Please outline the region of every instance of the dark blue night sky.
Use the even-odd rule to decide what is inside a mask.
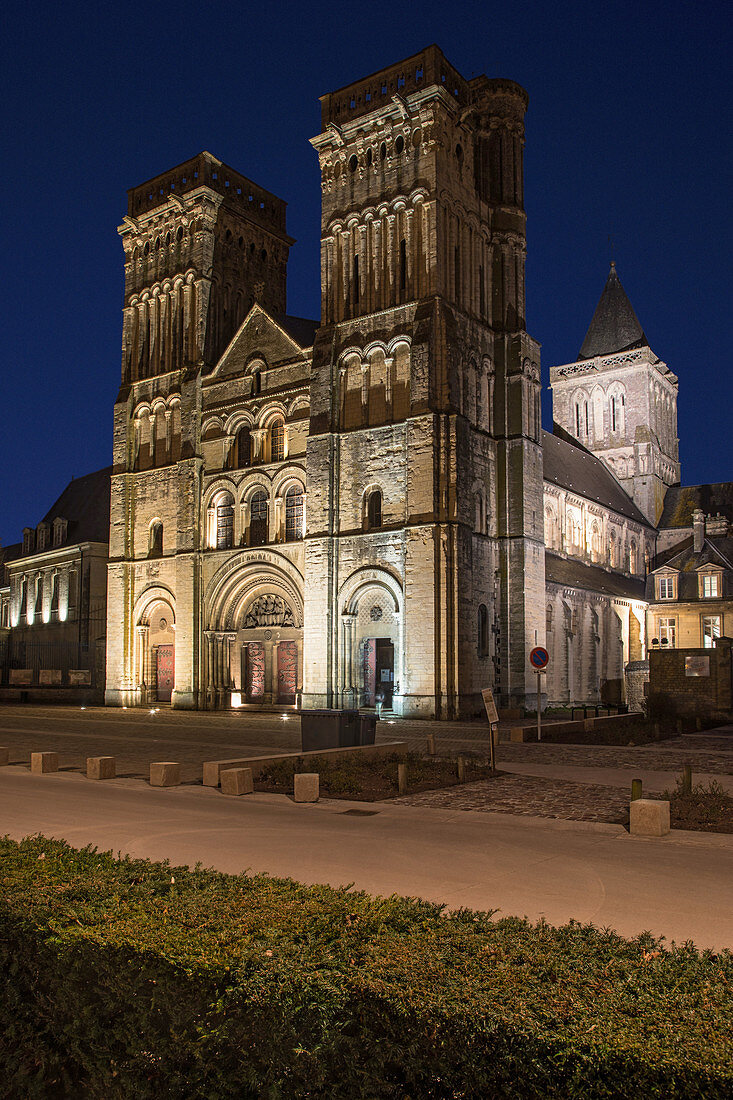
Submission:
[[[319,131],[319,96],[437,42],[461,73],[511,77],[530,92],[525,167],[528,226],[527,328],[542,343],[543,369],[575,359],[607,275],[612,235],[618,272],[653,349],[679,377],[682,478],[686,484],[733,479],[730,343],[731,291],[731,11],[729,3],[638,2],[480,3],[365,4],[207,3],[16,3],[3,4],[3,143],[2,270],[3,331],[0,542],[19,541],[23,525],[36,525],[70,478],[110,463],[112,411],[120,374],[122,250],[116,229],[127,207],[125,190],[206,149],[288,202],[288,230],[297,240],[289,262],[289,313],[317,317],[319,305],[319,179],[316,156],[307,139]],[[550,400],[545,393],[545,423],[550,426]]]

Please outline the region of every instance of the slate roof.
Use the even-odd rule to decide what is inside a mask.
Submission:
[[[733,522],[733,481],[692,486],[672,486],[666,491],[662,514],[658,524],[659,528],[678,528],[693,527],[692,512],[699,508],[707,515],[723,515]]]
[[[578,356],[578,360],[590,359],[596,356],[610,354],[649,345],[647,339],[619,279],[614,262],[612,262],[606,283],[598,303]]]
[[[611,596],[633,599],[644,599],[645,581],[640,578],[627,576],[607,570],[601,567],[562,557],[550,551],[545,551],[545,582],[602,593]]]
[[[668,567],[678,571],[678,601],[663,601],[671,603],[700,600],[699,594],[697,570],[700,566],[711,565],[723,569],[722,599],[733,597],[733,534],[725,537],[707,536],[699,553],[695,553],[692,536],[656,557],[651,572],[647,579],[646,598],[652,602],[656,602],[654,571],[664,567]]]
[[[648,527],[649,523],[604,463],[566,433],[559,425],[555,425],[553,435],[543,430],[542,435],[544,479],[607,507],[627,518]]]
[[[108,543],[110,522],[110,476],[113,468],[109,466],[97,471],[73,479],[45,515],[42,520],[51,524],[56,517],[62,517],[68,521],[67,536],[64,545],[71,545],[85,541]]]
[[[273,314],[273,318],[282,329],[302,348],[312,348],[316,332],[319,327],[319,321],[282,314]]]

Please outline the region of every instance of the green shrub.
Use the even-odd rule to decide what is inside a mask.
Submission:
[[[668,948],[646,934],[633,941],[577,923],[557,928],[467,911],[445,915],[440,906],[394,896],[386,899],[262,876],[231,876],[75,849],[37,836],[21,842],[0,841],[0,1079],[5,1100],[66,1097],[110,1100],[260,1098],[473,1098],[730,1097],[733,1093],[733,955],[697,951],[690,945]]]

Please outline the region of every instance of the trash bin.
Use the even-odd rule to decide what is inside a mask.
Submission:
[[[375,742],[375,736],[377,719],[375,715],[360,715],[360,736],[359,745],[373,745]]]
[[[355,747],[360,744],[361,731],[358,711],[347,709],[306,709],[301,712],[301,739],[303,752],[334,748]]]

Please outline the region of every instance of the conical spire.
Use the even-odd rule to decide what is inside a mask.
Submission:
[[[610,354],[648,345],[647,340],[630,302],[617,275],[615,264],[612,260],[608,277],[578,356],[579,360]]]

